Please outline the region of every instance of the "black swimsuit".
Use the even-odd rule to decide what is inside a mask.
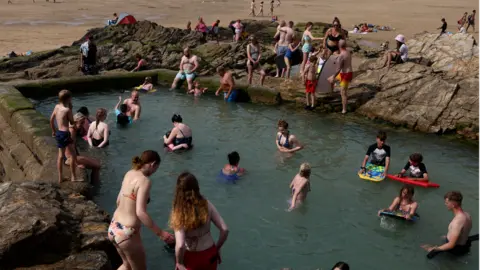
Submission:
[[[175,137],[174,144],[176,146],[182,144],[187,144],[189,148],[190,147],[191,147],[192,142],[193,138],[191,137],[185,137],[185,136],[181,129],[178,129],[180,132],[184,137],[180,138]]]
[[[338,45],[333,46],[329,46],[328,43],[328,41],[338,42],[342,37],[340,34],[336,37],[335,37],[330,33],[327,37],[326,47],[333,53],[334,52],[339,50],[339,49]]]

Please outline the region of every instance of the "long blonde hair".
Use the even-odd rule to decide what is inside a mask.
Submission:
[[[311,173],[311,168],[310,164],[305,162],[306,163],[302,163],[300,167],[299,174],[301,176],[307,178],[309,178]]]
[[[185,231],[194,230],[207,223],[209,214],[208,209],[208,202],[200,193],[198,182],[195,176],[189,172],[181,173],[178,178],[170,218],[170,227],[175,230],[185,229]]]

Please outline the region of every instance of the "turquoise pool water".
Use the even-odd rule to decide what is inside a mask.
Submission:
[[[202,193],[215,204],[230,228],[230,235],[222,251],[223,262],[220,268],[231,270],[278,269],[290,267],[296,270],[309,269],[330,269],[333,264],[340,260],[348,262],[353,269],[442,269],[469,270],[478,269],[478,242],[474,242],[471,254],[461,258],[439,255],[433,260],[427,260],[425,251],[419,245],[426,243],[435,244],[441,242],[440,236],[445,235],[452,214],[444,207],[443,196],[448,190],[459,190],[464,194],[464,209],[471,213],[474,223],[472,233],[478,233],[478,147],[458,141],[431,135],[389,129],[387,142],[392,148],[392,172],[398,172],[405,164],[410,154],[417,151],[422,153],[431,179],[441,185],[440,189],[415,188],[421,220],[414,224],[376,217],[378,209],[388,207],[402,185],[387,179],[379,184],[360,180],[356,174],[368,146],[374,142],[378,127],[371,123],[354,121],[349,116],[321,115],[286,108],[244,104],[227,104],[215,97],[204,97],[197,99],[183,94],[163,91],[141,96],[142,120],[127,129],[121,130],[112,125],[111,145],[104,150],[90,149],[84,144],[80,145],[83,154],[100,158],[104,165],[95,201],[108,212],[113,213],[116,199],[124,173],[129,170],[132,157],[149,148],[161,152],[162,162],[157,173],[151,177],[153,182],[149,212],[157,223],[166,228],[177,174],[187,169],[199,178]],[[185,123],[193,129],[195,149],[181,154],[164,153],[161,136],[172,127],[170,119],[173,113],[181,113]],[[290,181],[303,161],[309,161],[314,166],[311,179],[312,190],[305,205],[294,212],[286,212]],[[277,153],[275,142],[276,123],[282,117],[289,122],[291,131],[307,146],[291,158]],[[148,230],[143,230],[142,235],[147,251],[149,269],[174,269],[173,255],[163,252],[163,243]],[[241,155],[240,165],[248,170],[248,174],[236,185],[219,184],[214,180],[220,169],[227,161],[226,154],[236,149]],[[96,107],[104,107],[110,110],[108,122],[114,123],[113,108],[118,98],[119,92],[104,92],[73,97],[74,110],[87,105],[93,115]],[[37,102],[37,108],[48,116],[57,98],[48,98]]]

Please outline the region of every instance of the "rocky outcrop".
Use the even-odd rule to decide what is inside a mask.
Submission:
[[[406,126],[419,131],[434,133],[445,133],[456,132],[469,138],[478,139],[479,103],[478,82],[478,48],[472,35],[458,34],[437,38],[438,34],[423,33],[408,42],[410,57],[416,61],[395,66],[389,70],[375,68],[379,61],[366,61],[361,68],[363,73],[354,79],[353,84],[367,84],[380,90],[375,97],[360,107],[357,112],[368,117],[382,119],[397,125]],[[429,62],[429,66],[422,65],[414,62],[421,59],[425,62]]]
[[[119,258],[113,246],[106,237],[109,219],[106,213],[102,211],[91,201],[85,199],[82,195],[69,192],[49,184],[35,183],[31,182],[19,184],[7,182],[0,184],[0,217],[2,221],[0,225],[0,269],[75,269],[104,270],[115,269],[119,262]]]

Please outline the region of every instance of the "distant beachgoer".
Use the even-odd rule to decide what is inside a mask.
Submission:
[[[60,184],[62,181],[63,165],[62,163],[67,149],[72,149],[73,151],[74,145],[73,137],[69,129],[69,124],[74,124],[74,120],[72,110],[71,111],[72,106],[71,102],[72,96],[70,91],[66,90],[59,91],[59,103],[55,106],[50,118],[50,126],[52,130],[52,136],[56,139],[58,148],[57,165],[57,170],[59,182]],[[71,181],[76,181],[76,156],[74,153],[72,156],[72,161],[70,166],[71,174]],[[57,125],[55,128],[55,121]]]
[[[250,6],[251,12],[249,13],[249,17],[251,14],[254,18],[256,16],[255,11],[256,7],[255,2],[255,0],[252,0],[251,3],[251,8]]]
[[[310,57],[310,62],[305,66],[305,70],[301,73],[303,73],[303,82],[305,83],[306,89],[306,104],[305,109],[308,109],[313,110],[315,107],[315,103],[316,99],[315,95],[315,91],[317,83],[317,63],[317,57],[313,55],[311,56]]]
[[[174,114],[171,120],[174,127],[173,127],[169,136],[163,136],[164,144],[168,146],[172,143],[176,146],[184,144],[183,147],[184,149],[188,149],[192,147],[193,138],[192,135],[192,131],[190,127],[183,123],[183,119],[180,115]]]
[[[266,74],[260,63],[261,57],[261,47],[258,41],[255,36],[250,36],[250,42],[247,46],[247,54],[248,84],[252,84],[253,76],[253,72],[257,70],[260,74],[260,84],[263,86]]]
[[[281,4],[281,1],[279,0],[277,0],[277,6],[278,8]]]
[[[264,3],[262,0],[260,3],[260,10],[258,14],[256,15],[260,16],[264,16],[264,10],[263,12],[264,7]]]
[[[153,90],[152,78],[148,76],[145,79],[143,84],[137,87],[135,87],[135,90],[137,90],[141,92],[149,92]]]
[[[239,153],[235,151],[228,154],[228,159],[229,163],[225,165],[224,166],[220,172],[219,179],[225,182],[225,181],[231,183],[236,183],[245,172],[245,169],[239,167],[240,158]]]
[[[303,145],[299,142],[295,135],[290,134],[288,128],[288,124],[285,120],[281,119],[283,120],[279,120],[277,125],[278,127],[278,131],[276,137],[275,143],[277,147],[280,152],[291,153],[298,151],[302,149],[303,149]]]
[[[444,17],[443,19],[442,17],[441,22],[442,22],[442,26],[436,29],[441,29],[441,31],[439,36],[443,35],[441,34],[445,34],[447,33],[446,31],[447,27],[447,23]]]
[[[376,138],[376,143],[369,146],[361,166],[361,173],[364,174],[368,171],[370,166],[373,165],[380,166],[384,166],[384,171],[383,176],[387,175],[390,163],[391,150],[390,146],[385,144],[387,138],[387,134],[383,131],[379,131]]]
[[[217,270],[217,264],[221,263],[220,251],[228,236],[228,228],[222,217],[213,204],[201,195],[199,186],[196,177],[188,172],[181,173],[177,180],[170,219],[170,226],[175,232],[175,236],[176,244],[175,248],[176,270],[194,269],[209,270]],[[220,230],[219,237],[215,244],[211,232],[211,221]]]
[[[124,126],[133,122],[133,121],[132,117],[127,115],[128,110],[128,106],[125,104],[121,104],[122,102],[122,98],[123,97],[119,96],[119,100],[114,109],[115,110],[116,118],[116,123],[120,125]]]
[[[94,75],[98,74],[97,67],[96,69],[97,47],[93,41],[93,37],[89,36],[90,37],[87,37],[85,42],[80,46],[80,70],[86,75]]]
[[[286,65],[286,69],[285,76],[286,80],[290,78],[291,70],[291,65],[294,52],[299,49],[299,48],[301,44],[296,38],[294,35],[292,42],[290,44],[289,42],[288,48],[285,54],[284,60]]]
[[[292,195],[291,204],[289,210],[290,211],[296,208],[306,200],[308,192],[312,191],[311,190],[310,182],[311,168],[309,163],[303,163],[300,167],[299,173],[295,176],[290,184],[290,188]]]
[[[322,38],[316,38],[311,34],[311,30],[313,26],[313,22],[307,22],[306,27],[305,25],[305,30],[302,37],[303,45],[302,47],[303,57],[302,63],[300,69],[302,75],[305,68],[305,65],[308,59],[310,53],[313,52],[312,48],[312,41],[318,40],[322,40]]]
[[[350,270],[349,265],[347,263],[343,262],[338,262],[333,266],[332,270]]]
[[[219,41],[219,28],[220,20],[217,19],[212,26],[212,27],[209,32],[211,36],[212,40],[215,39],[216,39],[218,45]]]
[[[66,149],[64,159],[66,165],[72,166],[73,159],[76,159],[76,167],[83,168],[91,170],[91,174],[90,178],[91,182],[95,183],[99,183],[101,164],[97,159],[85,156],[80,154],[78,150],[76,145],[77,139],[76,137],[72,137],[73,143],[72,142],[73,147],[71,149],[69,148]],[[69,130],[71,134],[75,134],[77,131],[77,129],[81,127],[86,119],[82,114],[78,113],[74,115],[74,124],[69,126]],[[79,179],[80,182],[83,179]]]
[[[328,29],[326,33],[325,34],[324,43],[324,47],[329,49],[328,56],[339,50],[338,43],[341,39],[347,40],[346,39],[346,38],[341,27],[340,21],[336,17],[333,22],[333,27]]]
[[[474,32],[475,32],[475,24],[476,14],[476,10],[474,10],[473,9],[472,14],[469,15],[467,19],[467,26],[465,31],[468,32],[468,30],[470,26],[472,27]]]
[[[271,0],[270,5],[270,14],[268,15],[273,16],[274,14],[274,0]]]
[[[147,66],[147,64],[146,60],[143,59],[141,55],[137,53],[135,56],[135,57],[137,61],[137,66],[130,72],[140,71],[145,70]]]
[[[244,26],[241,22],[241,20],[237,20],[232,26],[235,30],[235,42],[237,42],[241,39],[243,31],[244,31]]]
[[[222,91],[223,91],[224,100],[228,102],[232,102],[236,101],[237,95],[238,94],[236,89],[234,89],[235,85],[234,79],[231,71],[226,71],[224,67],[218,67],[217,69],[217,73],[220,77],[220,85],[215,94],[218,96],[221,90]]]
[[[292,43],[295,37],[295,32],[293,28],[294,24],[293,21],[289,21],[287,25],[283,20],[277,28],[277,31],[274,37],[275,39],[278,38],[278,41],[276,47],[276,55],[279,56],[284,55],[287,53],[289,44]],[[284,70],[279,70],[277,66],[277,73],[276,77],[282,77],[284,74]]]
[[[197,24],[195,28],[196,31],[202,33],[204,39],[206,39],[207,31],[207,26],[204,22],[202,17],[200,17]]]
[[[399,177],[403,177],[406,172],[409,171],[409,173],[408,177],[414,180],[419,181],[429,181],[428,175],[426,167],[424,163],[422,163],[423,159],[423,156],[419,153],[414,153],[412,154],[411,154],[408,161],[404,167],[398,175]]]
[[[180,62],[180,69],[175,78],[172,84],[171,89],[176,89],[177,85],[180,80],[186,80],[187,82],[188,87],[187,92],[192,89],[193,83],[194,78],[195,80],[196,74],[195,72],[199,66],[198,60],[197,56],[190,53],[190,50],[187,46],[183,51],[183,55]]]
[[[339,62],[338,67],[335,74],[327,79],[332,85],[333,90],[333,83],[336,78],[340,81],[341,92],[342,106],[342,114],[347,113],[347,99],[348,97],[347,92],[349,85],[353,78],[352,58],[351,53],[347,49],[346,40],[340,40],[338,44],[340,50],[340,54],[337,61]]]
[[[409,220],[416,215],[416,210],[418,207],[418,203],[413,199],[414,193],[414,188],[408,185],[404,185],[400,190],[399,195],[393,201],[389,208],[379,210],[378,213],[379,217],[381,212],[401,212],[405,219]]]
[[[200,96],[208,90],[208,88],[202,88],[201,89],[200,84],[197,80],[195,83],[194,81],[194,88],[188,92],[190,93],[188,94],[192,94],[196,97],[198,97]]]
[[[462,208],[462,203],[463,197],[461,193],[457,191],[450,191],[445,194],[444,199],[446,208],[454,213],[454,217],[448,227],[448,232],[444,244],[439,246],[424,245],[421,247],[429,252],[436,251],[442,252],[443,251],[447,251],[454,255],[463,255],[470,252],[471,241],[469,239],[469,235],[472,228],[472,219],[469,213],[465,212]]]
[[[113,13],[113,19],[107,21],[107,24],[110,25],[115,25],[118,21],[118,17],[117,13]]]
[[[459,30],[466,24],[467,20],[468,13],[466,11],[463,15],[457,22],[458,26],[457,24],[458,30]]]
[[[385,58],[383,65],[379,67],[382,68],[386,65],[388,70],[390,67],[392,61],[397,64],[405,63],[408,59],[408,48],[406,44],[405,43],[405,39],[404,35],[400,34],[398,35],[397,35],[395,39],[397,44],[396,50],[394,51],[387,51],[384,57],[384,60]]]
[[[186,30],[190,32],[192,30],[191,25],[191,21],[188,21],[187,23]]]
[[[127,106],[127,115],[133,118],[133,121],[137,121],[140,117],[141,113],[141,105],[139,99],[139,95],[138,91],[132,91],[131,93],[131,97],[127,99],[125,99],[124,104],[128,105]]]
[[[89,128],[87,136],[89,145],[92,147],[96,147],[101,148],[109,144],[109,129],[108,124],[104,122],[107,116],[107,111],[103,108],[98,108],[96,115],[96,121],[91,124]]]
[[[149,177],[155,173],[160,165],[161,159],[157,152],[149,150],[143,152],[140,157],[137,156],[132,159],[132,169],[125,174],[120,191],[117,197],[116,206],[117,206],[108,230],[108,238],[114,245],[122,259],[123,263],[120,269],[147,269],[145,252],[140,235],[141,229],[141,224],[148,228],[164,241],[173,244],[175,241],[174,236],[158,227],[147,212],[147,205],[150,200],[150,191],[152,184]]]

